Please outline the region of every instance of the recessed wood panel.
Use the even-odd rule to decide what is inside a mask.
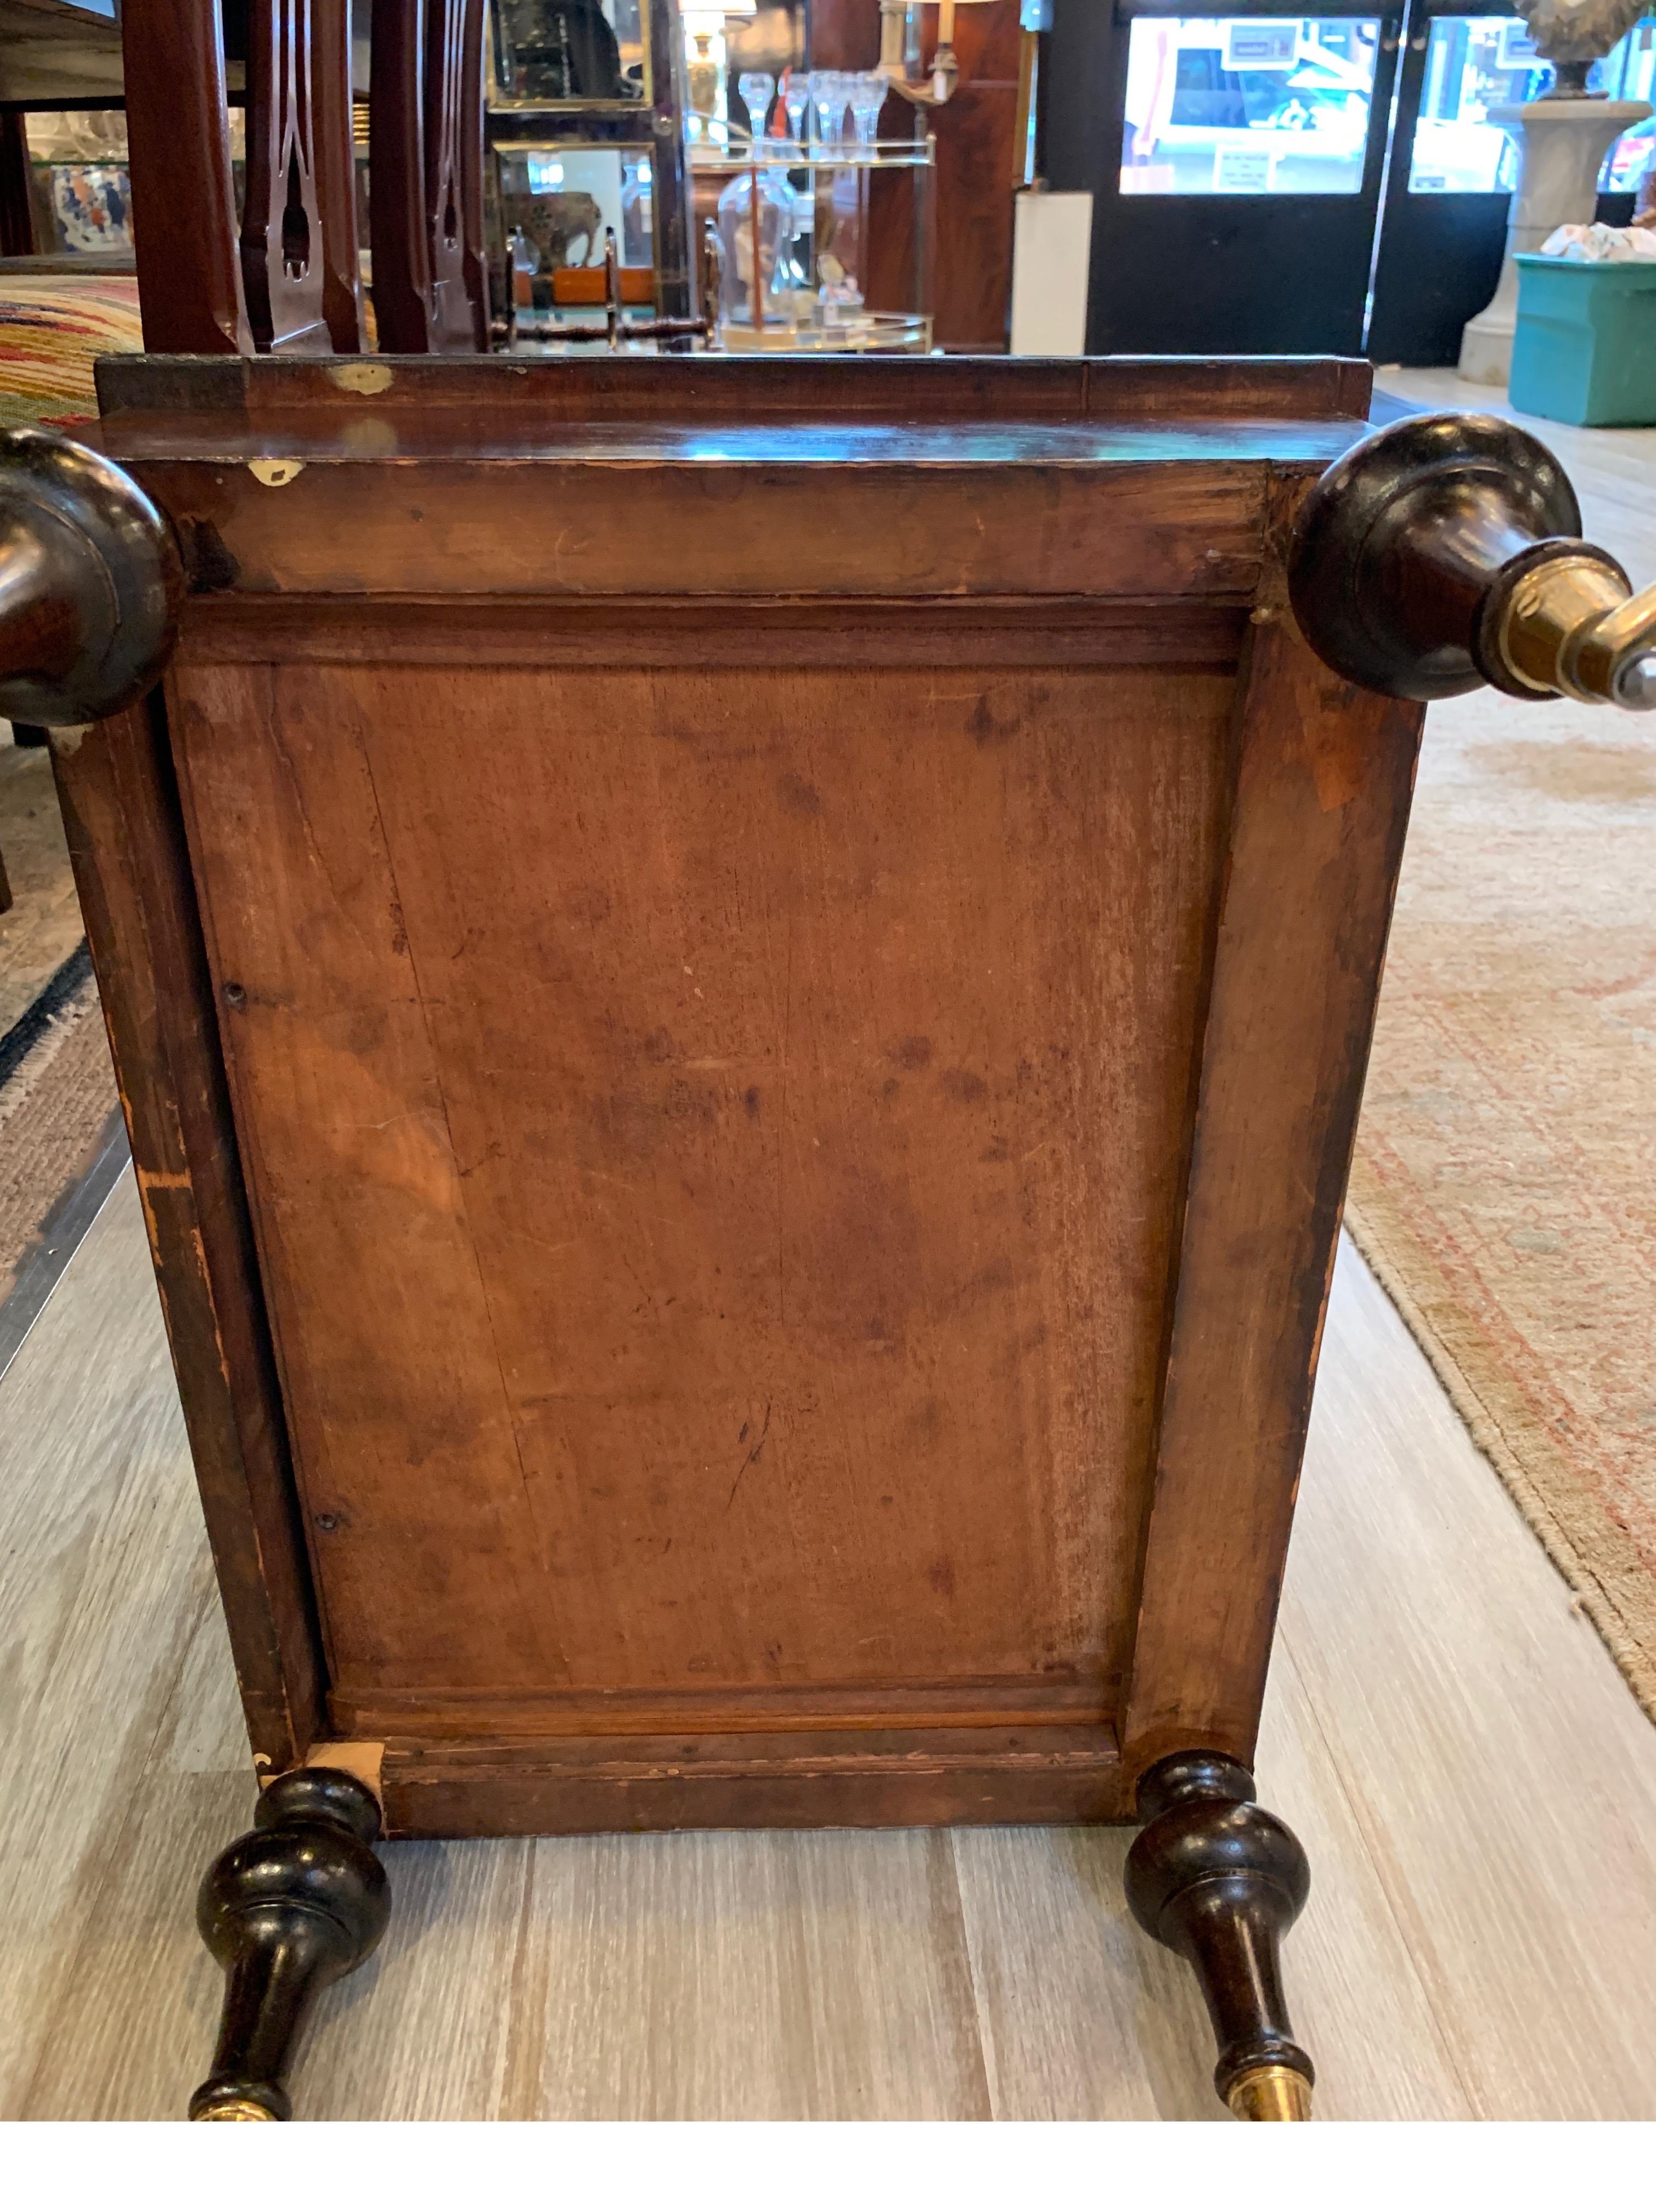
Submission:
[[[605,1692],[651,1692],[650,1711],[772,1690],[796,1727],[823,1692],[868,1686],[894,1714],[1021,1685],[1073,1723],[1080,1690],[1112,1715],[1129,1647],[1213,907],[1232,678],[1191,669],[463,669],[365,665],[182,668],[169,686],[181,781],[338,1702],[421,1699],[549,1700],[600,1727]]]

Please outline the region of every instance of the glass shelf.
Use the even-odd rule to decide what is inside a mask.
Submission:
[[[857,309],[832,323],[767,321],[760,330],[736,319],[721,319],[719,337],[723,349],[733,354],[764,353],[929,352],[932,343],[932,318],[922,314]]]
[[[835,171],[861,168],[929,168],[935,166],[935,140],[928,134],[925,139],[883,141],[827,148],[813,143],[801,149],[795,142],[777,139],[760,142],[758,147],[733,132],[733,144],[726,150],[696,143],[689,148],[691,171],[731,175],[744,169],[778,167],[788,171]]]

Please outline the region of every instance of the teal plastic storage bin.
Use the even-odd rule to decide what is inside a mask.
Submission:
[[[1578,425],[1656,426],[1656,259],[1604,263],[1574,262],[1540,254],[1519,254],[1519,302],[1508,396],[1515,410]]]

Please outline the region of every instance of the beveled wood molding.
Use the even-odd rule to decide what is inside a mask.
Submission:
[[[653,1830],[1117,1822],[1132,1817],[1131,1791],[1110,1729],[1044,1729],[1038,1730],[895,1729],[614,1739],[611,1737],[454,1741],[390,1738],[381,1774],[388,1836],[545,1835]]]
[[[473,428],[555,421],[585,427],[690,416],[739,422],[892,423],[932,420],[1266,423],[1347,425],[1327,458],[1349,447],[1367,421],[1373,373],[1366,361],[1117,357],[1062,362],[969,356],[913,360],[861,355],[825,363],[802,357],[776,361],[711,355],[529,362],[507,355],[466,359],[391,355],[375,356],[375,410],[421,415],[430,407],[483,410]],[[182,360],[129,355],[104,357],[95,368],[102,417],[179,410],[248,421],[301,410],[337,410],[341,394],[358,388],[346,366],[289,358]]]
[[[449,665],[484,653],[493,666],[772,668],[783,652],[792,667],[1040,666],[1058,659],[1068,665],[1160,665],[1231,672],[1239,664],[1248,625],[1247,603],[1112,600],[1071,595],[1010,594],[968,601],[885,597],[810,601],[754,597],[584,598],[551,603],[527,592],[467,601],[447,595],[346,600],[325,594],[242,595],[228,591],[190,599],[180,654],[183,665],[371,662],[382,659]]]

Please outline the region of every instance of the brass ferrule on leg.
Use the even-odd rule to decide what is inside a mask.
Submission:
[[[1656,709],[1656,586],[1631,595],[1624,574],[1610,556],[1572,550],[1528,566],[1508,584],[1500,580],[1486,634],[1502,672],[1518,690],[1542,696],[1559,695],[1588,703],[1611,703],[1638,710]]]
[[[1312,2084],[1302,2073],[1286,2065],[1272,2063],[1253,2068],[1239,2075],[1229,2086],[1226,2100],[1233,2114],[1240,2120],[1283,2122],[1311,2120],[1312,2115]]]
[[[210,2106],[192,2113],[191,2119],[197,2122],[268,2122],[276,2124],[276,2115],[261,2104],[251,2100],[233,2100]]]

